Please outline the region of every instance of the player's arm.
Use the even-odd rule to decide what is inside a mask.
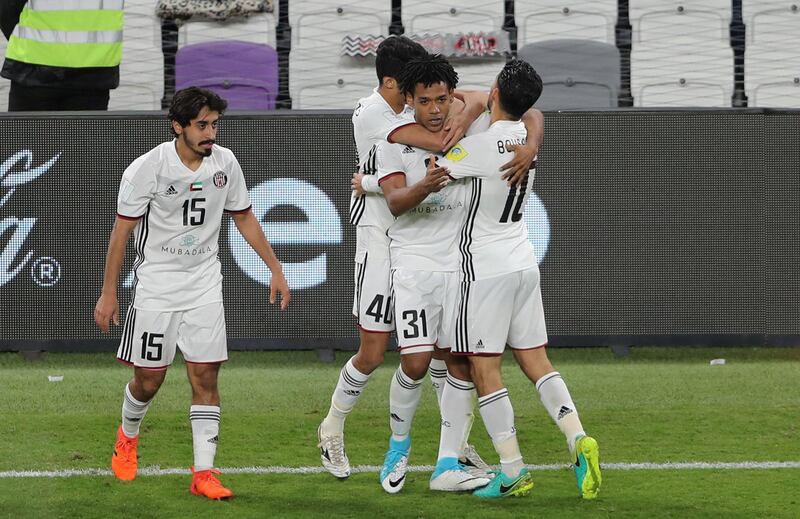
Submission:
[[[383,176],[379,181],[390,210],[395,217],[399,216],[421,203],[430,193],[437,192],[446,186],[450,179],[446,168],[435,166],[435,157],[430,156],[427,162],[433,165],[427,170],[425,178],[410,186],[406,184],[405,172],[399,171]]]
[[[488,103],[489,97],[487,92],[456,90],[454,93],[455,98],[462,101],[464,105],[463,110],[456,112],[451,112],[451,116],[445,124],[444,129],[445,134],[443,142],[443,151],[447,151],[460,140],[465,136],[467,131],[474,121],[484,112],[488,109]]]
[[[391,143],[399,143],[431,151],[443,151],[443,135],[441,132],[433,133],[426,129],[422,125],[415,123],[408,123],[394,130],[387,136],[387,140]]]
[[[108,332],[110,327],[109,321],[119,326],[119,305],[117,293],[120,271],[122,266],[128,240],[139,220],[138,218],[130,218],[117,216],[114,225],[109,241],[105,264],[104,279],[100,297],[97,302],[94,313],[95,322],[102,332]]]
[[[487,163],[488,153],[480,153],[480,143],[478,136],[470,136],[461,141],[444,157],[438,161],[437,165],[446,169],[453,180],[472,177],[485,178],[491,175],[490,167]],[[428,169],[432,169],[432,165],[428,163]]]
[[[518,186],[531,168],[537,155],[544,136],[544,118],[542,113],[538,109],[531,108],[522,116],[521,120],[525,124],[527,131],[526,144],[522,145],[514,145],[507,147],[507,151],[514,152],[514,158],[500,167],[503,172],[502,178],[507,181],[510,186]]]
[[[355,172],[351,181],[351,187],[358,197],[368,193],[372,193],[381,195],[383,194],[376,175],[367,175],[360,172]]]
[[[270,283],[270,303],[275,304],[278,293],[280,296],[280,304],[281,310],[285,310],[289,305],[291,298],[290,289],[283,273],[281,264],[267,239],[259,222],[251,210],[248,210],[230,213],[240,233],[271,271],[272,275]]]

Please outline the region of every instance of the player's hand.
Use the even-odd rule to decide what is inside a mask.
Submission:
[[[291,295],[287,280],[285,278],[282,272],[273,272],[270,284],[270,297],[269,302],[274,305],[279,294],[280,298],[280,306],[281,310],[286,310],[288,307],[291,300]]]
[[[444,188],[450,181],[449,172],[448,168],[436,165],[436,157],[430,154],[426,160],[427,169],[426,170],[426,175],[420,182],[424,190],[428,193],[437,192]]]
[[[473,121],[468,114],[462,112],[452,116],[446,120],[443,129],[442,151],[447,151],[465,136],[467,130]]]
[[[365,192],[361,183],[364,176],[364,174],[359,172],[354,173],[351,181],[351,185],[352,191],[354,191],[356,196],[364,196]]]
[[[110,326],[109,321],[113,322],[114,325],[119,325],[119,304],[116,296],[104,294],[99,298],[94,311],[94,318],[97,325],[103,333],[109,332]]]
[[[523,145],[514,144],[506,146],[506,151],[516,153],[513,159],[501,166],[500,171],[503,172],[501,178],[507,181],[508,185],[512,187],[518,186],[534,165],[534,161],[538,152],[538,145],[529,144]]]

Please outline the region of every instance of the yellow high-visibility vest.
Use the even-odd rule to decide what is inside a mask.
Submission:
[[[114,67],[120,65],[122,54],[123,16],[123,0],[29,0],[23,11],[8,43],[5,57],[21,62],[48,66],[74,68],[101,67]]]

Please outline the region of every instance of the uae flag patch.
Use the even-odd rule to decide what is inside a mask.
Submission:
[[[196,181],[198,182],[193,182],[190,186],[190,191],[201,191],[203,188],[203,183],[200,181]]]

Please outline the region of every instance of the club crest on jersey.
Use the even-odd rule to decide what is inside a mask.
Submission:
[[[450,161],[457,162],[462,160],[469,155],[469,154],[461,144],[458,144],[449,151],[445,157]]]
[[[422,203],[426,204],[430,204],[439,205],[444,203],[446,199],[445,194],[437,192],[433,193],[430,193]]]
[[[199,242],[199,238],[193,235],[187,235],[183,236],[180,242],[180,246],[185,247],[191,247],[195,245]]]
[[[213,183],[217,188],[222,189],[227,183],[228,178],[224,171],[217,171],[213,176]]]

